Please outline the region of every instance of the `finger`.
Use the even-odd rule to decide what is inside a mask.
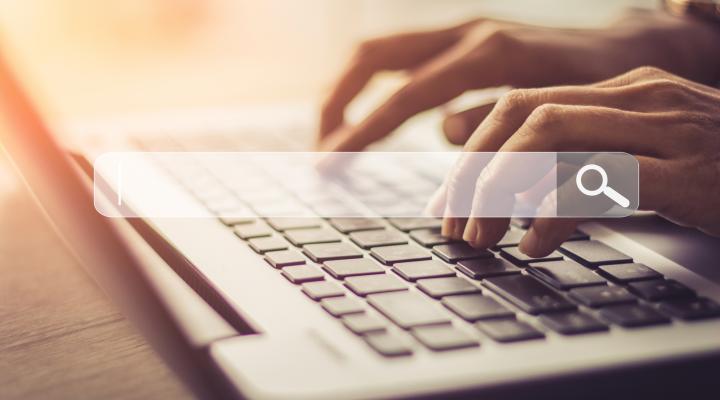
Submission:
[[[491,111],[496,103],[489,103],[446,116],[443,122],[443,131],[448,141],[453,144],[458,145],[464,145],[475,130]]]
[[[320,123],[320,139],[326,136],[342,125],[344,118],[343,114],[347,106],[367,84],[377,72],[385,70],[402,70],[416,68],[458,41],[461,37],[462,32],[476,22],[471,22],[447,29],[399,34],[383,38],[368,41],[359,46],[354,55],[325,101],[321,114]]]
[[[321,145],[322,151],[360,151],[370,144],[384,137],[411,117],[420,112],[442,105],[463,93],[467,88],[462,69],[464,65],[449,57],[440,60],[427,68],[420,71],[402,88],[358,125],[338,131],[327,137]]]
[[[578,221],[577,219],[567,218],[535,218],[531,226],[523,237],[519,245],[520,251],[529,256],[535,258],[546,256],[556,249],[575,231]]]

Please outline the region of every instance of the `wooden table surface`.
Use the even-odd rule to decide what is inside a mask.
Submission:
[[[132,326],[115,308],[85,273],[59,239],[9,165],[4,153],[0,152],[0,399],[113,399],[190,398],[190,394],[148,346]]]

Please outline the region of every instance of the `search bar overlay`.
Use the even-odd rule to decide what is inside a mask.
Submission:
[[[629,216],[639,207],[639,175],[637,159],[627,153],[595,152],[480,153],[460,152],[374,152],[346,153],[296,152],[111,152],[100,155],[94,163],[94,190],[96,211],[107,217],[174,218],[230,217],[241,218],[268,217],[463,217],[547,217],[610,218]]]

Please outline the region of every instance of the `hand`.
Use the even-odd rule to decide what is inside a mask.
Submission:
[[[672,17],[660,12],[633,11],[607,29],[592,30],[552,29],[484,19],[475,20],[455,27],[433,31],[402,34],[371,40],[361,44],[322,108],[318,146],[325,151],[357,151],[384,137],[413,115],[446,103],[468,90],[506,85],[517,87],[539,87],[552,85],[596,82],[643,65],[654,65],[696,81],[708,82],[720,68],[720,56],[716,50],[718,37],[715,27],[695,20]],[[400,70],[408,73],[409,81],[383,104],[357,125],[349,126],[344,122],[344,110],[375,74],[385,70]],[[447,136],[453,143],[462,144],[493,106],[489,104],[448,117],[444,125]]]
[[[521,89],[510,91],[499,101],[465,145],[465,152],[499,152],[622,151],[635,155],[639,163],[640,183],[640,208],[654,211],[679,225],[695,227],[711,235],[720,236],[720,97],[720,90],[681,78],[656,68],[643,67],[603,82],[587,86],[565,86],[537,89]],[[467,240],[472,246],[485,248],[496,244],[505,233],[509,222],[508,218],[444,218],[442,235]],[[553,251],[574,231],[577,221],[559,218],[536,218],[521,241],[520,250],[531,257],[541,257]],[[431,208],[436,213],[455,200],[451,197],[467,184],[462,177],[469,173],[461,168],[449,176]]]

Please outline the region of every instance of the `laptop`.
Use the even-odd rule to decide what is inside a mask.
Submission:
[[[4,61],[0,62],[1,144],[62,238],[98,284],[136,326],[179,377],[200,398],[286,398],[309,399],[435,397],[507,398],[632,396],[681,394],[702,397],[717,396],[718,383],[712,377],[720,350],[720,274],[717,267],[719,240],[671,224],[649,213],[619,220],[599,220],[586,223],[555,253],[541,260],[529,259],[516,250],[527,220],[518,220],[494,249],[478,250],[438,235],[438,218],[331,218],[213,217],[220,203],[206,193],[233,188],[233,174],[176,170],[149,163],[147,175],[157,189],[171,192],[174,198],[207,209],[208,218],[106,218],[96,210],[93,197],[92,161],[105,151],[209,151],[298,150],[301,124],[277,114],[230,112],[203,114],[193,122],[176,116],[94,124],[85,128],[91,131],[121,130],[122,140],[105,144],[99,139],[71,150],[50,131]]]

